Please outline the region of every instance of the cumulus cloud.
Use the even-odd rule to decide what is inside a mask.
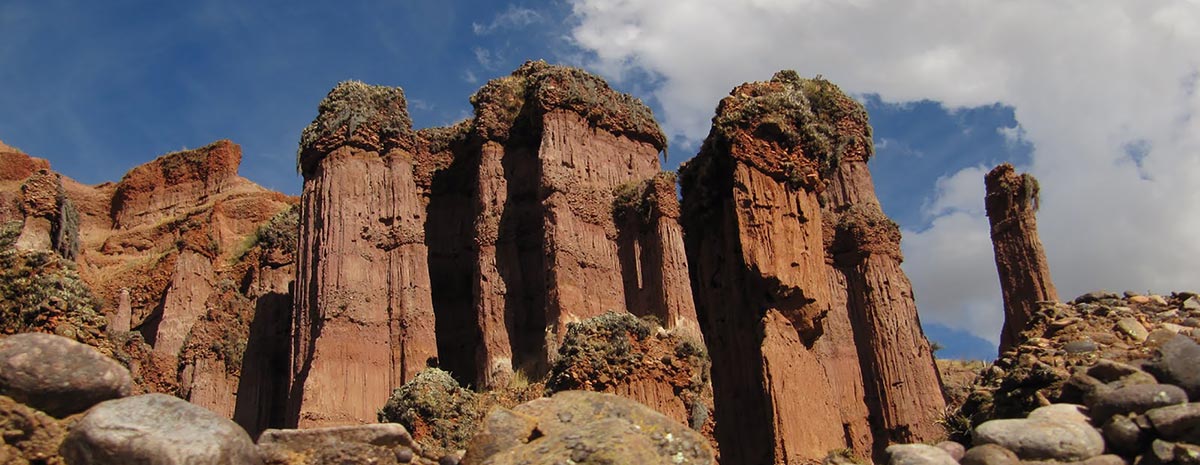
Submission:
[[[1032,145],[1032,163],[1026,168],[1042,181],[1040,228],[1062,299],[1097,288],[1165,291],[1200,288],[1200,215],[1194,214],[1200,200],[1200,93],[1196,90],[1200,75],[1200,3],[1188,0],[1046,2],[1041,0],[983,1],[939,0],[572,0],[575,23],[571,37],[593,55],[589,66],[617,80],[636,72],[656,76],[653,96],[662,104],[664,129],[677,140],[694,142],[705,136],[715,103],[740,82],[766,79],[777,69],[792,68],[804,75],[821,74],[854,94],[877,94],[887,103],[935,100],[951,109],[1000,104],[1013,107],[1018,127],[1003,132],[1012,142]],[[982,167],[971,167],[940,179],[936,196],[926,201],[926,224],[908,225],[903,246],[923,318],[996,341],[1002,317],[986,219],[982,212]]]

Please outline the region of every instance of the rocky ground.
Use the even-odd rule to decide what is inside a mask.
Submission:
[[[697,432],[637,402],[610,394],[568,390],[510,408],[496,407],[480,420],[479,433],[463,436],[470,440],[465,450],[444,452],[422,447],[402,424],[388,423],[295,430],[267,429],[255,443],[243,428],[216,413],[170,395],[156,394],[129,396],[134,384],[127,369],[90,346],[59,336],[39,333],[24,333],[0,339],[0,464],[227,464],[231,465],[400,464],[603,464],[626,463],[657,464],[715,464],[708,440]],[[448,389],[458,385],[443,373]],[[474,429],[465,424],[446,425],[465,430]],[[436,383],[426,383],[428,389],[438,389]]]
[[[954,440],[933,446],[914,444],[889,447],[889,463],[894,465],[939,464],[1011,464],[1022,463],[1155,464],[1200,463],[1200,402],[1188,402],[1200,395],[1200,346],[1196,342],[1200,325],[1200,297],[1193,293],[1177,293],[1167,296],[1097,292],[1084,295],[1069,303],[1044,303],[1014,347],[988,366],[979,366],[979,375],[969,388],[957,383],[968,377],[973,365],[943,363],[943,372],[955,374],[946,387],[949,402],[962,399],[961,407],[947,412],[943,421]]]

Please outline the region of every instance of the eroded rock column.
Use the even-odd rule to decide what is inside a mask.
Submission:
[[[798,463],[823,457],[829,450],[846,446],[836,395],[812,347],[821,334],[821,320],[829,312],[830,288],[826,273],[819,192],[821,155],[803,146],[804,132],[812,113],[795,74],[779,73],[773,81],[745,84],[736,88],[719,105],[712,130],[698,156],[681,168],[684,231],[700,323],[712,353],[717,429],[724,464]]]
[[[985,176],[986,199],[985,206],[991,227],[991,236],[1004,304],[1005,320],[1001,334],[999,351],[1003,353],[1013,345],[1038,307],[1037,302],[1058,300],[1058,295],[1050,275],[1048,262],[1037,232],[1036,213],[1038,206],[1039,185],[1036,179],[1028,174],[1018,174],[1011,164],[1005,163],[996,167]]]
[[[402,90],[346,81],[335,87],[320,105],[320,113],[302,136],[298,163],[304,177],[293,333],[291,386],[289,395],[290,423],[303,427],[375,422],[376,410],[384,404],[391,390],[414,376],[417,371],[436,361],[437,353],[424,232],[425,209],[414,178],[413,136]]]
[[[826,241],[832,274],[841,274],[833,292],[845,295],[844,310],[835,308],[827,322],[827,329],[841,333],[841,311],[848,316],[862,378],[857,384],[864,390],[866,409],[870,414],[873,455],[879,460],[883,449],[890,443],[926,442],[941,439],[944,429],[935,422],[945,406],[940,380],[929,343],[921,327],[911,285],[901,268],[900,228],[884,214],[875,193],[867,161],[872,154],[871,129],[861,104],[843,94],[831,83],[814,79],[807,89],[812,99],[824,102],[817,115],[835,130],[837,164],[826,172],[825,211],[828,230],[834,235]],[[848,431],[854,431],[853,446],[860,450],[859,421],[848,417]],[[848,360],[851,355],[834,352]]]

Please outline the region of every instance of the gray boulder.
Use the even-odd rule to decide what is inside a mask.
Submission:
[[[1117,389],[1096,391],[1090,399],[1091,412],[1093,421],[1097,424],[1102,424],[1115,414],[1141,413],[1154,408],[1185,403],[1188,399],[1187,394],[1177,386],[1161,384],[1140,384],[1122,387]]]
[[[572,463],[583,465],[618,464],[707,465],[715,463],[713,453],[705,438],[693,430],[635,401],[610,394],[580,391],[562,391],[549,398],[536,399],[510,410],[496,408],[485,418],[483,429],[475,436],[461,461],[462,465],[549,465],[561,463]]]
[[[208,410],[171,396],[160,394],[148,394],[100,403],[87,412],[71,429],[60,448],[60,452],[70,465],[117,465],[122,464],[159,465],[208,464],[237,465],[260,465],[262,461],[257,449],[246,432],[235,423]]]
[[[888,465],[957,465],[957,461],[945,450],[941,448],[924,444],[899,444],[886,447],[885,453],[889,458]]]
[[[1003,447],[996,444],[984,444],[973,447],[966,452],[960,461],[961,465],[1020,465],[1020,459],[1011,451]]]
[[[379,465],[386,465],[412,463],[419,454],[420,450],[409,433],[402,425],[393,423],[375,424],[294,430],[267,429],[259,438],[258,445],[266,463],[270,465],[285,465],[347,463],[369,463]]]
[[[1158,358],[1147,368],[1162,382],[1173,384],[1183,388],[1191,398],[1200,399],[1200,369],[1200,346],[1189,337],[1181,335],[1175,335],[1160,346],[1158,350]]]
[[[1063,462],[1082,461],[1104,453],[1104,442],[1099,432],[1086,423],[1041,419],[999,419],[985,422],[975,429],[973,436],[975,444],[996,444],[1010,450],[1023,460],[1054,460]]]
[[[1189,403],[1157,408],[1148,411],[1144,414],[1160,437],[1169,440],[1194,440],[1196,433],[1200,428],[1200,403]]]
[[[132,388],[132,380],[128,370],[117,362],[89,346],[60,336],[38,333],[23,333],[0,339],[0,394],[59,418],[83,411],[100,402],[129,395]]]

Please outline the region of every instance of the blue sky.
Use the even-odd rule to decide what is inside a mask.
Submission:
[[[1200,172],[1197,81],[1200,76],[1200,6],[1189,0],[1126,2],[1119,0],[964,2],[956,0],[855,0],[842,2],[765,0],[574,0],[511,2],[351,1],[337,5],[308,1],[196,2],[8,0],[0,6],[0,140],[51,161],[55,168],[87,184],[116,180],[130,168],[165,153],[228,137],[244,147],[242,175],[271,188],[294,194],[301,189],[293,159],[300,130],[314,117],[317,103],[336,82],[348,79],[404,87],[416,127],[443,125],[470,115],[469,96],[486,80],[508,73],[528,58],[586,67],[650,104],[672,140],[667,169],[693,156],[719,98],[740,82],[767,79],[776,70],[788,67],[808,76],[822,74],[867,103],[879,153],[871,165],[883,206],[904,228],[906,263],[929,336],[947,347],[942,355],[980,357],[992,353],[998,333],[1000,302],[982,205],[982,174],[997,162],[1010,161],[1043,179],[1042,232],[1063,299],[1094,289],[1169,291],[1200,288],[1200,271],[1186,257],[1200,253],[1200,221],[1178,213],[1196,207],[1200,191],[1192,187]]]

